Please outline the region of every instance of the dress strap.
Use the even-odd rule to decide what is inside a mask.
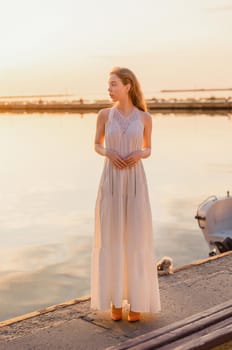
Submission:
[[[108,121],[110,121],[111,123],[112,119],[114,110],[114,107],[111,107],[109,112]]]
[[[113,167],[111,167],[109,168],[110,176],[110,180],[109,182],[111,195],[113,196],[114,194],[114,182]],[[109,122],[110,123],[112,122],[114,111],[114,107],[115,106],[111,107],[109,113],[107,123]]]

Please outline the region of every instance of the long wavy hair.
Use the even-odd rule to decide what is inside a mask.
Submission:
[[[147,105],[142,92],[139,81],[138,80],[134,73],[129,69],[124,67],[119,67],[117,66],[112,68],[109,74],[109,75],[113,74],[117,75],[124,85],[130,83],[130,89],[128,93],[129,96],[133,104],[134,105],[139,109],[143,111],[147,111]]]

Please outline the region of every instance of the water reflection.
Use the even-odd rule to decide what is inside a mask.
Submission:
[[[24,115],[1,114],[0,119],[0,157],[1,161],[0,174],[0,224],[1,228],[0,245],[0,280],[1,320],[89,294],[90,290],[90,262],[94,223],[94,209],[98,186],[103,167],[104,158],[95,153],[93,148],[96,118],[96,114],[89,113],[83,118],[78,114],[54,114],[50,115],[33,113]],[[173,258],[175,267],[208,256],[208,249],[194,216],[198,204],[211,194],[224,195],[231,185],[232,158],[231,115],[227,113],[205,114],[180,112],[176,114],[171,112],[167,114],[153,113],[152,156],[143,160],[147,177],[153,216],[153,227],[155,243],[155,255],[157,259],[167,254]]]
[[[85,295],[89,294],[89,283],[88,279],[90,254],[92,241],[90,237],[80,236],[67,236],[63,243],[41,245],[26,247],[12,253],[9,263],[10,270],[5,270],[1,272],[1,277],[0,300],[2,300],[1,311],[1,320],[5,319],[64,301],[76,298],[79,295]]]

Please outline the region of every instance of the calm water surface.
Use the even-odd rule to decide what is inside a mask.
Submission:
[[[0,114],[0,187],[0,233],[0,320],[4,320],[18,315],[78,297],[90,294],[90,273],[91,251],[94,227],[94,210],[98,187],[105,159],[93,150],[96,121],[96,114],[46,114]],[[167,254],[174,259],[174,267],[208,256],[208,247],[194,218],[198,204],[210,195],[224,195],[227,190],[232,190],[232,120],[229,114],[216,115],[200,114],[165,114],[153,113],[152,154],[150,158],[142,159],[147,177],[153,218],[153,230],[155,246],[155,255],[157,259]]]

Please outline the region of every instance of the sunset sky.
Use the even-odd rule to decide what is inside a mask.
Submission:
[[[125,66],[134,70],[142,85],[146,96],[158,90],[172,88],[222,88],[231,87],[232,65],[232,0],[119,0],[115,1],[105,0],[42,0],[38,1],[32,0],[6,0],[1,4],[0,21],[0,95],[9,95],[46,93],[73,93],[87,97],[92,96],[107,98],[107,83],[109,70],[114,66]]]

